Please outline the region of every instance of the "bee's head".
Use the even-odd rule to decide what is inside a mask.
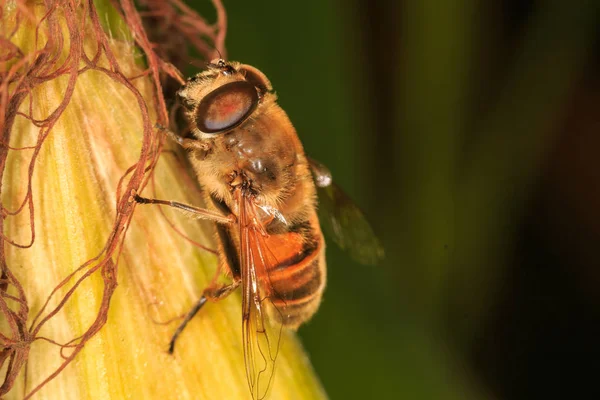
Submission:
[[[208,68],[188,81],[178,94],[186,110],[186,115],[196,139],[206,145],[206,151],[196,154],[196,168],[208,183],[210,192],[218,194],[219,199],[227,197],[229,192],[240,188],[274,207],[294,187],[296,179],[297,156],[301,151],[301,145],[286,114],[277,104],[270,82],[262,72],[252,66],[218,59],[208,64]]]
[[[247,121],[260,106],[266,94],[270,93],[272,89],[270,82],[262,72],[251,66],[233,62],[227,62],[221,59],[215,59],[209,63],[206,70],[189,79],[185,85],[176,93],[186,110],[186,116],[191,127],[192,133],[199,139],[210,139],[218,135],[229,132]]]

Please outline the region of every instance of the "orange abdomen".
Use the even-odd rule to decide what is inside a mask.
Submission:
[[[303,234],[295,232],[289,232],[273,235],[266,239],[267,245],[277,260],[277,263],[270,265],[268,270],[270,285],[273,293],[272,302],[279,309],[283,325],[294,329],[310,318],[317,310],[320,303],[326,280],[325,271],[324,242],[322,235],[314,234],[314,230],[310,229]]]

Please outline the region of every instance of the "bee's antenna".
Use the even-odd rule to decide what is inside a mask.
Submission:
[[[211,53],[211,57],[210,62],[209,60],[208,65],[212,65],[211,64],[215,65],[224,63],[224,60],[221,51],[216,47],[213,48],[213,53]],[[214,64],[212,63],[216,61],[212,54],[216,53],[218,54],[218,58],[216,60],[218,60],[219,61]]]
[[[208,68],[217,69],[224,75],[230,75],[235,73],[236,72],[235,68],[234,68],[225,61],[222,57],[222,55],[219,49],[215,47],[214,50],[220,56],[218,57],[220,58],[211,60],[207,65]]]
[[[207,63],[209,68],[211,67],[215,68],[215,67],[220,69],[225,68],[226,64],[226,63],[220,51],[216,46],[213,51],[219,55],[218,59],[213,59]]]

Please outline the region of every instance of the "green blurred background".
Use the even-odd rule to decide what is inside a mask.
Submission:
[[[600,34],[600,1],[503,0],[494,2],[417,0],[392,2],[361,0],[247,1],[224,0],[228,15],[227,57],[261,68],[271,80],[308,153],[330,167],[335,179],[367,213],[386,248],[388,258],[378,267],[359,266],[332,244],[328,248],[328,287],[320,312],[298,332],[331,399],[475,399],[600,398],[595,362],[600,354],[600,257],[596,250],[600,241]],[[215,16],[209,0],[187,1],[205,16]]]

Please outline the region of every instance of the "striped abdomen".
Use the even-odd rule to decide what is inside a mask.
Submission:
[[[269,266],[269,278],[273,294],[272,301],[279,311],[284,326],[294,329],[310,318],[317,310],[320,303],[326,280],[325,270],[324,241],[317,224],[316,230],[308,221],[300,226],[296,225],[288,232],[272,235],[266,241],[268,247],[275,255],[279,263]]]
[[[264,282],[272,302],[277,308],[279,312],[272,313],[272,317],[280,319],[283,325],[289,328],[295,329],[310,318],[318,309],[326,282],[325,263],[325,246],[323,237],[319,227],[317,214],[313,213],[311,217],[305,221],[283,229],[280,225],[276,232],[269,232],[269,236],[264,241],[265,247],[264,251],[269,253],[266,269],[268,277],[259,276],[259,279]],[[241,271],[239,240],[239,233],[237,227],[217,225],[217,230],[220,241],[219,249],[223,257],[223,261],[229,268],[234,279],[240,279]],[[211,196],[210,198],[217,209],[226,214],[231,212],[228,207]],[[258,248],[254,250],[253,254],[259,254]]]

